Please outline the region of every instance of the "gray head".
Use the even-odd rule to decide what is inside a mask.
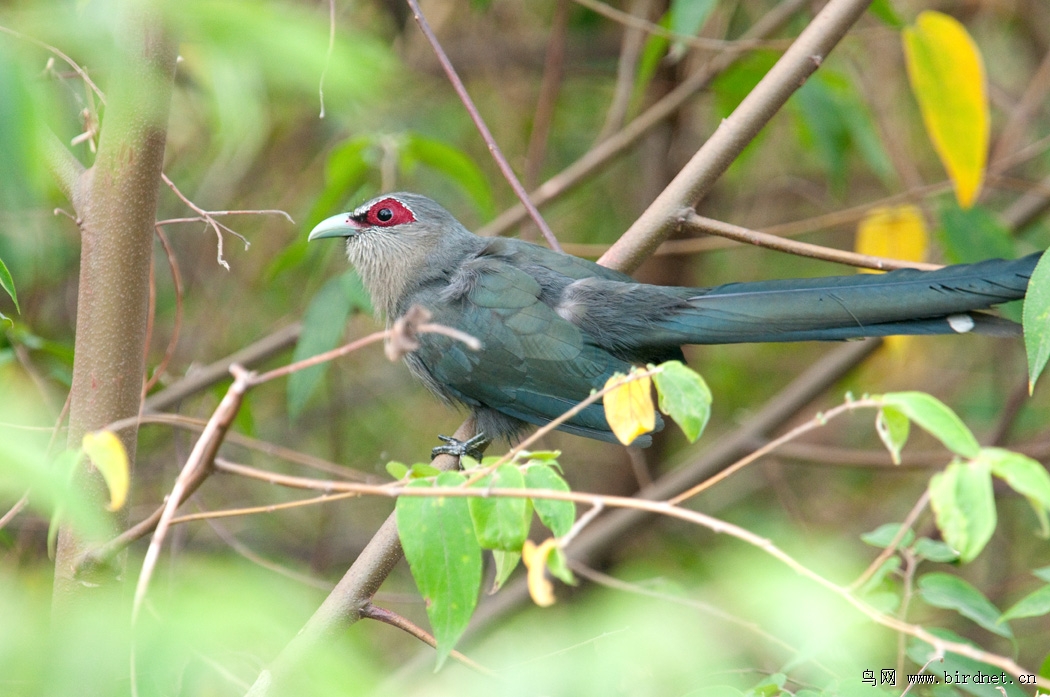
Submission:
[[[412,193],[399,192],[379,196],[357,207],[354,211],[333,216],[319,223],[309,234],[308,240],[345,236],[347,258],[357,268],[377,310],[391,319],[400,298],[414,283],[425,280],[428,275],[442,273],[456,263],[477,238],[463,227],[448,211],[428,197]]]

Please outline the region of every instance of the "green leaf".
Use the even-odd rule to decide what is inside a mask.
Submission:
[[[712,398],[711,391],[700,375],[679,361],[667,361],[660,366],[662,370],[654,374],[653,378],[659,397],[659,410],[676,421],[690,442],[695,442],[703,431],[710,417]]]
[[[1050,566],[1042,567],[1041,568],[1032,570],[1032,574],[1041,580],[1050,583]]]
[[[978,697],[1004,697],[999,688],[1005,689],[1006,697],[1026,697],[1026,692],[1020,688],[1015,679],[995,666],[953,653],[946,653],[943,657],[943,661],[938,661],[939,653],[929,643],[913,638],[908,645],[907,654],[910,659],[920,666],[932,661],[930,668],[936,671],[939,683],[947,683],[946,677],[952,678],[952,683],[947,687],[955,687]],[[937,628],[929,628],[929,632],[944,640],[974,646],[972,642],[948,630]],[[985,683],[976,683],[973,678],[979,674],[984,675]],[[961,682],[961,676],[966,676],[967,682]],[[995,679],[996,683],[991,683],[989,679]]]
[[[577,585],[577,581],[574,575],[568,567],[567,560],[562,549],[556,546],[549,554],[547,561],[547,568],[553,576],[568,585]]]
[[[512,552],[519,552],[528,534],[532,511],[528,498],[486,497],[471,497],[467,502],[479,544],[484,548]],[[497,468],[495,472],[480,479],[472,486],[479,489],[502,488],[517,489],[524,488],[524,477],[518,468],[508,463]]]
[[[943,242],[948,259],[953,263],[973,263],[992,258],[1012,258],[1016,255],[1013,239],[1008,230],[995,216],[984,207],[976,205],[968,209],[963,209],[953,200],[939,211]]]
[[[860,595],[868,596],[877,590],[890,575],[900,569],[902,562],[900,556],[894,555],[884,560],[873,574],[859,590]]]
[[[1041,523],[1044,538],[1050,532],[1047,528],[1047,513],[1050,509],[1050,475],[1041,463],[1022,454],[998,448],[983,448],[978,458],[988,462],[993,475],[1003,480],[1015,491],[1028,499]]]
[[[959,559],[959,553],[948,545],[941,541],[923,537],[917,540],[912,551],[916,556],[933,562],[946,563],[954,562]]]
[[[868,9],[870,13],[892,29],[899,30],[903,28],[905,24],[893,6],[890,0],[874,0],[871,4]]]
[[[401,150],[403,165],[410,165],[412,159],[446,175],[469,196],[481,214],[486,218],[493,217],[496,212],[495,202],[489,180],[479,166],[464,152],[442,141],[424,136],[417,133],[408,133]]]
[[[571,529],[576,517],[575,502],[536,498],[531,500],[542,523],[557,537],[561,537],[567,534]],[[530,489],[545,489],[557,491],[570,491],[569,485],[565,481],[550,465],[535,465],[527,468],[524,475],[526,487]]]
[[[821,70],[805,82],[792,97],[791,104],[796,110],[804,135],[813,145],[827,168],[829,181],[836,195],[844,193],[847,184],[849,156],[855,151],[884,182],[892,179],[892,166],[874,126],[874,122],[866,105],[857,92],[852,80],[841,74]]]
[[[496,549],[492,552],[496,567],[496,571],[493,586],[490,592],[494,593],[499,590],[517,567],[521,560],[521,556],[520,552],[508,552]]]
[[[630,113],[636,112],[660,64],[667,52],[671,42],[666,37],[650,33],[646,39],[639,56],[630,101]],[[660,27],[669,28],[670,22],[670,13],[668,12],[663,15],[658,23]]]
[[[745,697],[775,697],[781,694],[787,679],[786,675],[782,673],[775,673],[763,679],[750,689],[744,693]]]
[[[884,407],[893,407],[943,443],[947,448],[964,457],[971,458],[976,456],[980,450],[980,446],[970,430],[949,407],[931,395],[920,392],[888,393],[876,398]]]
[[[16,311],[20,314],[20,310],[18,302],[17,295],[13,279],[7,267],[0,258],[0,286],[11,298],[15,306]],[[1,318],[6,320],[6,317]]]
[[[1043,616],[1050,613],[1050,585],[1045,585],[1024,597],[1003,613],[1000,620],[1005,622],[1012,619]]]
[[[389,461],[385,467],[388,474],[395,480],[400,480],[405,478],[409,474],[409,470],[408,466],[400,462],[394,461]]]
[[[880,526],[874,530],[861,535],[861,539],[866,543],[875,547],[884,548],[888,547],[900,530],[902,524],[896,523],[887,523]],[[901,547],[909,547],[914,539],[914,533],[910,528],[905,534],[898,546]]]
[[[966,581],[954,575],[938,572],[924,574],[919,578],[918,587],[920,594],[925,602],[935,607],[954,610],[991,632],[1009,639],[1012,635],[1009,626],[999,621],[1001,613],[978,589]]]
[[[893,464],[897,465],[901,464],[901,452],[908,439],[910,428],[910,421],[904,413],[892,407],[884,407],[878,411],[876,419],[876,430],[880,438],[889,451]]]
[[[996,525],[996,514],[990,469],[987,463],[974,462],[970,463],[955,462],[931,478],[929,489],[938,527],[941,531],[946,543],[958,551],[961,561],[970,562],[981,552],[993,533]]]
[[[1050,255],[1044,254],[1033,271],[1023,303],[1022,319],[1026,352],[1028,361],[1029,375],[1029,393],[1033,391],[1036,383],[1050,358]]]
[[[426,603],[426,608],[437,644],[437,667],[441,666],[465,629],[475,608],[481,583],[482,557],[475,535],[466,499],[457,497],[430,497],[400,496],[396,505],[396,521],[403,549],[415,582]],[[460,487],[465,481],[465,476],[457,472],[444,472],[435,480],[438,487]],[[433,485],[424,479],[408,483],[410,488],[428,488]]]
[[[669,11],[670,30],[684,36],[694,36],[698,34],[713,10],[717,4],[717,0],[671,0]],[[677,60],[687,51],[688,45],[682,42],[675,42],[670,53],[672,59]]]
[[[338,347],[344,336],[348,317],[352,308],[370,311],[367,295],[357,273],[352,270],[327,282],[312,299],[304,315],[302,332],[293,353],[293,361],[302,360]],[[299,415],[326,373],[328,365],[322,364],[292,373],[289,378],[287,393],[289,415],[294,419]]]
[[[436,477],[441,474],[441,471],[428,463],[414,463],[409,469],[409,477],[413,479],[419,479],[432,477]]]

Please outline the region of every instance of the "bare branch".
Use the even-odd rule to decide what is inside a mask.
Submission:
[[[680,208],[694,205],[707,194],[717,179],[787,100],[820,65],[830,51],[865,11],[871,0],[830,0],[807,26],[792,45],[740,104],[731,115],[722,121],[718,128],[668,186],[602,258],[600,262],[623,271],[634,270],[676,228]]]
[[[532,192],[529,199],[534,205],[542,205],[559,197],[577,186],[625,152],[652,129],[676,113],[698,93],[710,84],[711,80],[730,66],[739,58],[740,53],[726,52],[717,55],[673,90],[628,124],[625,128],[598,144],[573,163]],[[785,0],[753,25],[742,38],[763,38],[777,31],[801,8],[807,4],[807,0]],[[491,236],[502,234],[529,216],[524,205],[517,205],[507,210],[478,231],[478,235]]]
[[[417,23],[432,47],[442,67],[468,113],[475,124],[499,168],[552,249],[562,251],[557,239],[539,212],[530,200],[527,193],[503,155],[492,135],[447,56],[423,15],[416,0],[407,0]]]
[[[436,638],[406,618],[391,611],[368,603],[360,609],[361,616],[388,624],[404,631],[433,648],[437,646]],[[449,654],[452,658],[479,673],[494,678],[498,677],[495,672],[479,664],[458,651],[454,649]]]
[[[135,592],[131,614],[132,626],[136,623],[168,528],[176,510],[187,495],[189,488],[203,479],[211,469],[215,456],[230,425],[238,412],[245,394],[251,385],[254,374],[233,365],[231,369],[235,379],[212,416],[181,471],[169,495],[144,559]]]
[[[925,270],[941,269],[943,265],[899,260],[856,253],[788,239],[774,235],[752,230],[728,223],[700,216],[690,209],[684,209],[680,217],[682,225],[699,231],[753,245],[797,255],[856,267],[883,270],[909,268]]]

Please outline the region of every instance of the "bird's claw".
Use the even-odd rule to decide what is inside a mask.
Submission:
[[[446,444],[432,449],[432,459],[442,455],[449,455],[460,458],[465,455],[480,461],[484,452],[491,441],[485,433],[480,433],[465,441],[462,441],[453,437],[438,435],[438,438]]]

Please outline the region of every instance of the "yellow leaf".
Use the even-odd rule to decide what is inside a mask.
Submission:
[[[913,205],[875,208],[859,223],[854,249],[859,253],[908,261],[921,261],[925,258],[928,248],[928,237],[923,216],[919,208]],[[904,355],[912,337],[900,336],[892,336],[884,338],[884,346],[889,353],[901,359]],[[863,272],[880,273],[870,269],[858,269]]]
[[[621,443],[628,445],[639,436],[652,431],[655,427],[655,410],[651,394],[651,378],[647,375],[630,381],[622,375],[615,375],[606,382],[605,387],[609,388],[619,383],[624,383],[605,394],[603,399],[606,418],[613,432]],[[634,368],[631,372],[633,376],[639,369]]]
[[[538,546],[530,540],[526,540],[522,549],[522,561],[528,570],[527,577],[527,584],[530,595],[535,603],[541,607],[547,607],[555,603],[555,597],[553,591],[553,584],[547,579],[545,574],[548,555],[556,547],[556,539],[548,538]]]
[[[925,258],[928,247],[928,237],[923,216],[920,210],[914,205],[878,208],[873,210],[859,223],[855,244],[855,251],[862,254],[909,261],[921,261]],[[875,272],[870,269],[860,269],[866,272]]]
[[[109,490],[110,496],[109,511],[116,511],[124,505],[129,487],[129,459],[122,442],[112,431],[104,430],[85,434],[82,441],[82,449],[102,476]]]
[[[936,151],[953,183],[958,202],[964,208],[972,207],[980,190],[986,163],[989,138],[989,114],[984,67],[980,51],[962,24],[950,16],[934,11],[924,11],[918,15],[915,25],[903,29],[903,44],[908,76],[927,130]]]

